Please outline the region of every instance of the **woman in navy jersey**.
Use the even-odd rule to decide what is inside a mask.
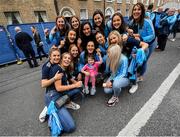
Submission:
[[[60,74],[61,73],[57,70],[53,76],[51,74],[54,66],[56,66],[60,61],[60,52],[58,48],[52,48],[49,53],[49,61],[44,64],[42,68],[42,78],[41,83],[42,87],[46,87],[45,99],[45,103],[47,107],[48,107],[51,101],[56,101],[61,95],[57,92],[55,88],[52,88],[55,82],[60,80],[61,78],[62,80],[62,73]],[[63,131],[68,133],[74,131],[75,129],[75,124],[73,119],[71,115],[66,108],[66,107],[63,106],[57,110],[59,111],[57,112],[59,117],[58,117],[60,121],[63,128]]]

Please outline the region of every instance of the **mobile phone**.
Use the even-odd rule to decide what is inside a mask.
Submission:
[[[69,99],[69,96],[67,95],[65,95],[63,96],[58,99],[57,99],[55,103],[57,108],[59,108],[63,106]]]

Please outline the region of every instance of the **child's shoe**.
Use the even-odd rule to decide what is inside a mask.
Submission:
[[[92,87],[90,93],[90,95],[95,95],[96,91],[96,88],[94,87]]]
[[[85,87],[85,93],[88,94],[89,94],[89,90],[88,87],[89,86]]]

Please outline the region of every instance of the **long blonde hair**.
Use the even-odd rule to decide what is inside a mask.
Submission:
[[[122,51],[121,47],[117,44],[112,44],[114,45],[110,45],[107,51],[108,56],[107,63],[109,65],[110,69],[111,70],[113,74],[115,74],[118,68],[121,57],[121,53]]]
[[[110,41],[110,36],[113,34],[117,36],[118,38],[118,43],[115,44],[117,44],[122,48],[123,47],[122,44],[122,37],[120,33],[116,30],[113,30],[113,31],[109,33],[108,38],[108,45],[112,45],[112,43]]]

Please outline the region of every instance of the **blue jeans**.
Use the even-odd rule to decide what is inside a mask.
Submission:
[[[75,123],[71,115],[67,109],[64,106],[58,109],[58,113],[59,119],[63,127],[63,130],[68,133],[74,131],[76,127],[75,124]],[[55,91],[57,90],[52,90],[48,91],[45,95],[45,103],[47,107],[49,105],[51,101],[55,101],[59,98],[65,94],[69,95],[71,97],[81,91],[79,90],[81,89],[72,89],[74,90],[70,90],[62,93]]]
[[[109,94],[113,93],[114,96],[118,97],[121,91],[121,88],[124,87],[128,86],[129,84],[129,79],[127,78],[119,78],[118,80],[118,78],[114,80],[113,83],[112,88],[104,88],[104,92],[107,94]],[[109,80],[110,79],[106,80],[109,81]]]
[[[150,57],[157,45],[157,41],[156,40],[150,45],[149,45],[147,54],[147,58],[145,62],[143,63],[141,72],[140,73],[141,76],[143,76],[147,69],[147,63]]]

